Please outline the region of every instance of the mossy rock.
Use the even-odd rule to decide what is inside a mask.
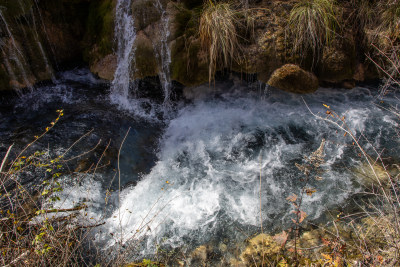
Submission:
[[[321,61],[318,65],[318,75],[319,79],[328,82],[335,83],[339,83],[343,81],[352,79],[356,69],[356,56],[355,45],[350,36],[348,39],[335,40],[331,46],[324,47]]]
[[[318,88],[318,79],[313,73],[305,71],[298,66],[293,64],[287,64],[274,71],[267,83],[270,85],[279,89],[293,93],[298,93],[302,94],[305,93],[310,93],[315,92]]]
[[[175,38],[177,38],[181,36],[186,35],[187,38],[191,36],[194,36],[197,32],[197,24],[195,20],[195,16],[194,12],[185,8],[181,6],[180,6],[177,12],[176,13],[173,21],[175,25]]]
[[[114,79],[115,69],[116,71],[117,65],[117,56],[114,54],[110,54],[103,57],[91,64],[90,63],[90,68],[91,72],[92,72],[102,79],[108,80],[110,81]]]
[[[198,85],[204,83],[208,81],[208,66],[207,62],[199,57],[200,51],[200,44],[198,40],[191,39],[186,41],[184,37],[180,37],[173,42],[171,52],[171,78],[176,81],[186,86],[191,86]]]
[[[140,79],[146,77],[157,76],[158,72],[158,66],[152,42],[149,38],[147,38],[143,32],[138,32],[135,43],[136,50],[135,53],[136,67],[135,78]]]
[[[84,52],[84,58],[88,61],[94,61],[99,59],[102,57],[112,53],[113,48],[114,32],[115,8],[115,0],[101,0],[100,3],[96,1],[91,3],[89,7],[89,14],[87,19],[86,28],[85,40],[86,44],[86,48]],[[96,45],[96,51],[92,48],[95,43]]]
[[[157,22],[161,17],[161,11],[156,7],[157,3],[156,0],[136,0],[138,1],[133,1],[132,6],[132,12],[133,16],[135,19],[135,26],[137,30],[138,31],[143,30],[148,26],[153,23]]]

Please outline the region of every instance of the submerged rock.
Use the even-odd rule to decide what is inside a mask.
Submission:
[[[293,93],[310,93],[315,92],[318,88],[318,79],[313,73],[305,71],[298,66],[293,64],[287,64],[274,71],[267,83],[271,86],[275,87],[279,89]]]

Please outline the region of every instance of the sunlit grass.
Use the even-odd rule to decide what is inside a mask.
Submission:
[[[334,37],[338,26],[338,22],[336,18],[334,1],[326,0],[302,0],[294,6],[290,13],[289,21],[288,24],[293,42],[293,52],[295,53],[299,52],[303,54],[312,50],[314,57],[323,46],[330,43]]]
[[[199,33],[201,44],[204,50],[207,51],[209,63],[209,82],[211,82],[215,74],[218,63],[222,67],[228,67],[231,63],[233,59],[238,59],[240,52],[239,40],[236,28],[238,22],[237,13],[231,3],[215,3],[210,0],[210,1],[206,3],[200,18]]]

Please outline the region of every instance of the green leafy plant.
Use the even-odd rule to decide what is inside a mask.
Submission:
[[[57,110],[58,115],[41,134],[34,137],[32,142],[23,148],[13,160],[9,154],[14,146],[10,146],[0,165],[0,227],[1,231],[0,240],[0,264],[7,266],[56,266],[72,264],[79,262],[81,256],[79,253],[83,250],[82,243],[88,230],[98,224],[81,225],[76,219],[78,213],[87,207],[83,204],[69,208],[57,208],[60,198],[58,194],[64,190],[59,180],[64,174],[69,172],[65,156],[68,150],[62,154],[54,156],[49,150],[30,152],[31,148],[57,124],[63,115],[63,110]],[[22,184],[25,175],[34,175],[36,183],[30,184]]]

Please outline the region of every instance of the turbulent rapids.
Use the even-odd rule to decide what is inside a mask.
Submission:
[[[159,245],[168,248],[186,247],[190,249],[205,243],[216,244],[237,242],[260,230],[261,220],[265,232],[276,232],[290,225],[290,205],[286,199],[292,193],[299,194],[301,187],[301,172],[294,166],[320,146],[321,139],[326,139],[323,181],[310,180],[309,186],[317,190],[314,194],[305,198],[303,210],[308,214],[307,220],[322,220],[326,210],[344,204],[360,187],[351,171],[361,166],[358,151],[351,145],[351,139],[332,125],[313,116],[306,105],[315,113],[325,115],[327,105],[346,118],[346,123],[354,133],[366,135],[372,143],[366,148],[386,148],[386,155],[397,156],[391,149],[397,146],[397,141],[389,138],[397,126],[393,115],[373,103],[378,103],[375,93],[366,88],[357,88],[350,91],[346,90],[321,89],[313,95],[300,96],[272,90],[259,92],[246,85],[240,86],[227,83],[220,84],[212,97],[195,100],[189,103],[178,103],[167,119],[163,117],[163,106],[148,99],[136,99],[134,109],[121,111],[117,105],[110,104],[107,96],[96,93],[109,87],[96,80],[83,70],[60,74],[57,83],[40,87],[18,99],[5,101],[0,122],[2,151],[12,142],[20,146],[26,141],[21,136],[34,135],[46,120],[46,114],[61,107],[65,110],[65,117],[41,144],[62,151],[88,130],[94,129],[88,140],[77,154],[97,143],[99,139],[112,139],[112,145],[117,149],[129,127],[132,127],[122,147],[120,158],[120,182],[115,170],[100,171],[95,175],[86,175],[76,172],[62,178],[64,190],[60,195],[62,199],[58,205],[67,208],[83,202],[88,205],[87,215],[82,213],[82,217],[104,223],[93,234],[94,241],[111,250],[116,246],[134,244],[143,256],[155,253]],[[117,169],[117,153],[114,153],[112,166]]]

